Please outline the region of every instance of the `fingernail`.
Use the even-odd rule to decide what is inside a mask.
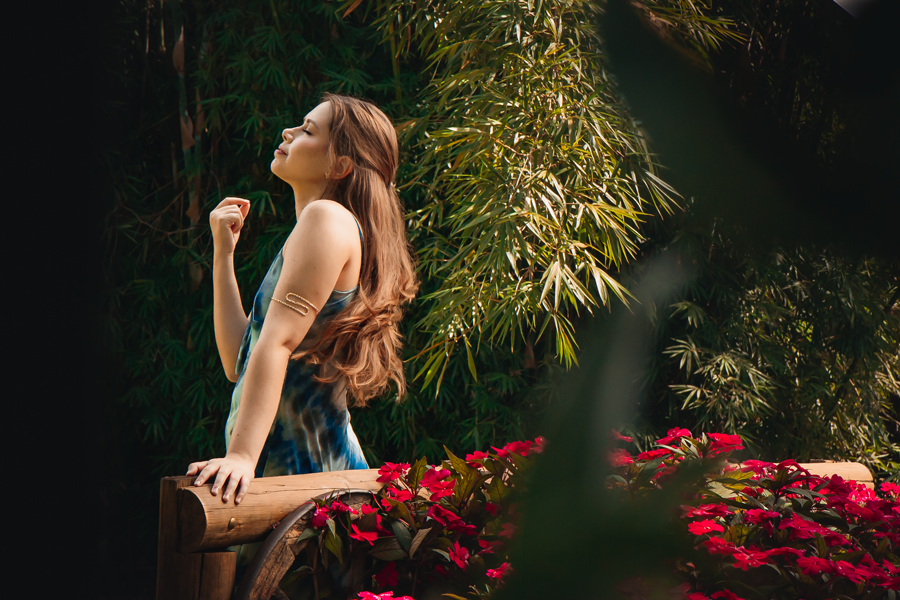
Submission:
[[[235,505],[236,505],[240,504],[241,500],[242,499],[236,499],[235,501]]]

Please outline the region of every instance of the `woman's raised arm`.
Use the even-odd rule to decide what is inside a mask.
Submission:
[[[243,308],[237,283],[234,272],[234,252],[244,220],[249,212],[250,202],[242,198],[227,197],[210,214],[210,224],[213,236],[214,246],[213,278],[214,296],[214,322],[215,338],[226,377],[233,383],[238,379],[235,370],[236,362],[242,338],[250,319]]]

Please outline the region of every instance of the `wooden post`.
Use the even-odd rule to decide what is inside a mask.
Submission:
[[[227,600],[231,598],[235,578],[236,556],[234,552],[216,552],[185,554],[179,552],[178,547],[180,536],[178,518],[180,512],[179,502],[181,498],[180,489],[190,486],[195,477],[182,476],[178,477],[166,477],[161,480],[160,495],[160,513],[157,576],[157,600]]]

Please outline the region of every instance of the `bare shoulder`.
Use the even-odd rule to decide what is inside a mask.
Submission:
[[[350,248],[357,235],[355,218],[349,210],[337,202],[325,199],[310,202],[303,210],[289,238],[302,238],[307,241],[315,241],[326,244],[332,247],[339,246]]]

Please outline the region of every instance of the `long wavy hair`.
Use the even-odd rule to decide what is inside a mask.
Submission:
[[[399,328],[404,306],[414,298],[418,285],[399,198],[394,182],[399,159],[399,147],[394,127],[388,117],[372,103],[343,95],[325,94],[322,101],[331,103],[332,115],[329,152],[334,156],[348,156],[354,164],[351,173],[340,179],[330,181],[323,196],[339,202],[356,216],[360,224],[365,244],[364,261],[360,270],[358,293],[350,305],[333,318],[314,347],[294,355],[315,364],[329,364],[336,369],[331,376],[320,375],[315,378],[322,382],[333,382],[344,375],[347,379],[348,390],[358,406],[364,406],[369,399],[380,394],[393,379],[401,398],[406,392],[406,382],[401,358],[402,338]]]

